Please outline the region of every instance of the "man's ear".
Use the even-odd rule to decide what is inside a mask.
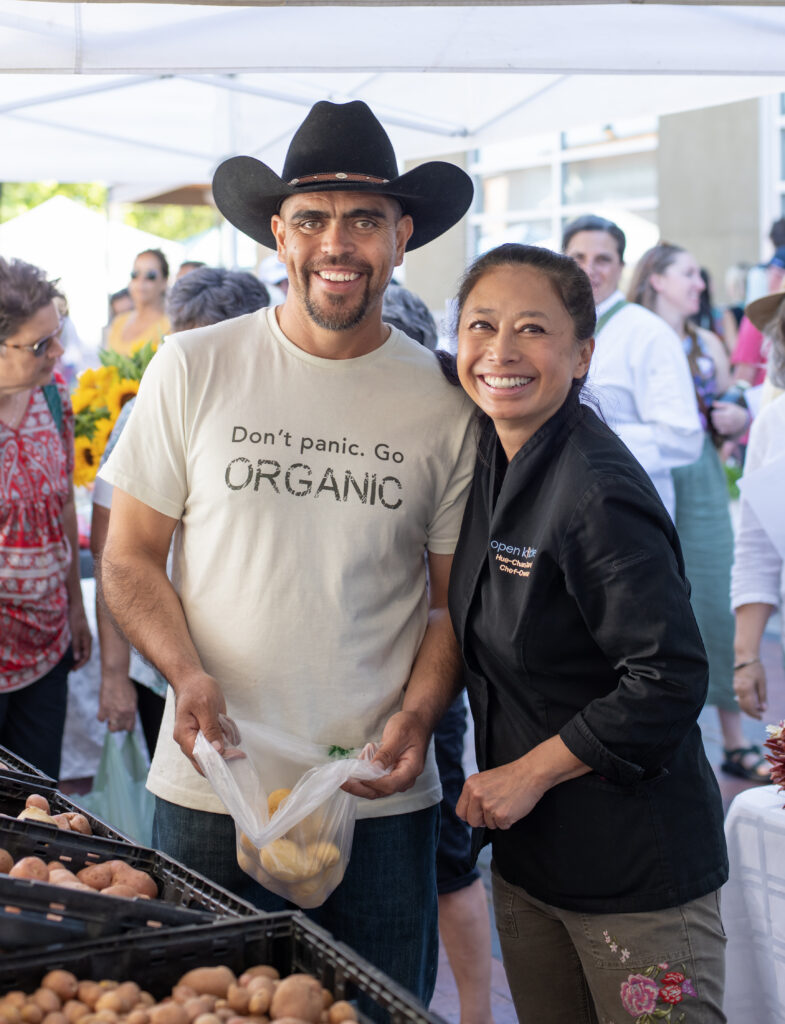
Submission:
[[[276,213],[271,217],[271,230],[276,239],[277,247],[277,255],[282,262],[284,261],[285,247],[285,224],[282,217]]]
[[[411,215],[403,214],[398,221],[396,225],[396,260],[395,265],[400,266],[403,262],[406,246],[413,232],[413,221]]]

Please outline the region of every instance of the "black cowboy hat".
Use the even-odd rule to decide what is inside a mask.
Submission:
[[[214,175],[213,194],[217,206],[225,218],[244,233],[265,246],[276,249],[276,241],[271,229],[271,219],[287,197],[303,192],[342,191],[371,192],[396,198],[413,218],[414,230],[406,248],[411,251],[441,235],[465,214],[472,200],[473,186],[470,177],[454,164],[438,161],[427,162],[400,176],[393,148],[386,131],[367,105],[361,101],[338,104],[322,101],[315,104],[291,141],[280,177],[261,161],[249,156],[232,157],[220,164]]]

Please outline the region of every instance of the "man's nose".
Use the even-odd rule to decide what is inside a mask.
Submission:
[[[340,221],[330,221],[322,233],[321,242],[323,252],[335,254],[350,251],[354,247],[352,242],[351,233],[347,226]]]

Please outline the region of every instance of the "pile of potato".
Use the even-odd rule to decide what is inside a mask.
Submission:
[[[42,794],[32,793],[27,798],[25,808],[16,816],[20,820],[30,820],[40,823],[49,824],[66,831],[74,831],[86,835],[92,835],[92,829],[86,816],[77,812],[64,812],[52,816],[50,812],[50,805],[47,799]]]
[[[264,884],[265,878],[259,871],[259,866],[271,877],[287,884],[296,883],[298,887],[293,892],[293,899],[298,895],[306,899],[320,888],[328,872],[337,869],[342,877],[345,865],[341,864],[341,852],[335,844],[319,838],[322,822],[318,811],[307,817],[285,835],[258,850],[244,833],[240,834],[238,861],[243,870]],[[290,793],[289,789],[282,788],[274,791],[268,796],[268,811],[271,818],[284,803]]]
[[[146,872],[118,859],[90,865],[74,873],[61,861],[46,862],[40,858],[33,856],[23,857],[15,862],[12,856],[7,850],[0,848],[0,874],[7,874],[11,877],[45,882],[68,889],[95,892],[131,899],[155,899],[158,895],[158,886],[154,879]]]
[[[270,1024],[337,1024],[358,1019],[355,1008],[346,1001],[335,1001],[333,996],[313,975],[293,974],[281,979],[277,970],[270,965],[257,965],[247,970],[238,977],[226,966],[196,968],[186,973],[173,988],[170,995],[158,1002],[135,982],[79,980],[67,970],[52,970],[42,979],[40,987],[30,995],[17,990],[0,997],[0,1024],[164,1024]]]

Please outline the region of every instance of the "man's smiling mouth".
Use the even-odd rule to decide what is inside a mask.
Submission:
[[[339,283],[350,282],[358,279],[361,275],[356,272],[342,272],[322,270],[317,272],[318,276],[327,281]]]

